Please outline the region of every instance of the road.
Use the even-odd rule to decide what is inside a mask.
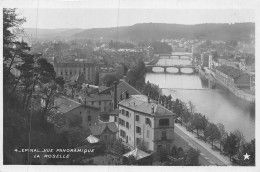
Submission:
[[[209,151],[204,147],[196,141],[195,140],[180,129],[179,126],[176,126],[175,129],[175,135],[174,137],[176,146],[180,146],[185,148],[183,149],[187,149],[188,147],[192,147],[201,151],[200,155],[199,160],[201,164],[206,166],[213,165],[226,166],[226,164],[212,153]]]

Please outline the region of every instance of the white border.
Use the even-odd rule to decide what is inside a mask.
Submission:
[[[141,167],[139,166],[78,166],[72,166],[68,165],[64,166],[37,166],[17,165],[3,166],[3,141],[0,142],[0,171],[31,171],[46,172],[46,170],[51,171],[100,171],[98,170],[107,171],[111,171],[115,172],[120,171],[149,171],[153,170],[158,172],[163,171],[174,171],[172,170],[185,171],[229,171],[260,171],[259,144],[259,127],[260,121],[258,115],[260,106],[258,106],[258,89],[256,89],[256,111],[255,120],[256,128],[255,126],[256,144],[256,167],[236,167],[232,166],[224,167],[207,167],[203,166],[197,167],[180,167],[150,166]],[[259,48],[259,30],[260,2],[256,0],[120,0],[120,8],[152,9],[254,9],[256,12],[255,16],[256,30],[256,41],[255,45],[256,53],[256,85],[259,85],[259,79],[258,75],[259,71],[258,67],[260,60],[258,46]],[[40,8],[118,8],[118,0],[47,0],[0,0],[0,21],[2,21],[2,7],[6,7],[10,8],[14,7],[19,8]],[[0,120],[1,130],[1,141],[3,137],[2,115],[1,116]],[[1,34],[0,37],[0,44],[2,48],[3,35]],[[0,91],[3,92],[2,82],[2,71],[1,73],[1,82]],[[3,104],[0,103],[1,113],[2,114]],[[1,47],[0,51],[1,57],[3,52]],[[0,102],[4,100],[0,95]],[[2,70],[2,63],[0,63],[1,72]],[[2,33],[2,24],[0,28]]]

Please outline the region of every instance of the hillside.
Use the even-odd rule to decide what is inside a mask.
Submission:
[[[224,40],[223,41],[231,40],[246,41],[250,40],[250,35],[255,35],[255,23],[222,24],[206,24],[188,25],[172,24],[150,23],[146,23],[142,24],[136,24],[132,26],[124,27],[118,27],[118,40],[127,40],[136,41],[145,40],[150,41],[155,40],[159,40],[163,38],[179,39],[181,38],[194,39]],[[80,38],[98,38],[103,37],[103,39],[117,39],[117,28],[113,28],[97,29],[88,29],[74,35],[75,37]]]
[[[225,24],[207,24],[187,25],[175,24],[153,23],[143,23],[141,24],[136,24],[132,26],[125,26],[117,28],[116,27],[106,28],[80,29],[38,29],[37,32],[38,38],[45,39],[53,39],[58,38],[75,39],[90,38],[97,39],[102,38],[105,40],[109,40],[132,41],[136,42],[145,40],[146,41],[150,41],[159,40],[164,38],[175,39],[179,39],[183,38],[190,39],[215,40],[221,40],[226,41],[230,40],[245,41],[247,42],[255,37],[255,23],[247,23]],[[34,39],[36,34],[36,29],[26,28],[25,31]]]

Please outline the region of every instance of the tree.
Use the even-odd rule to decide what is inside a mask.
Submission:
[[[160,90],[159,86],[152,83],[149,83],[149,80],[148,82],[144,84],[142,93],[145,95],[147,95],[151,98],[155,100],[157,100],[160,94]]]
[[[221,137],[221,135],[216,125],[212,123],[209,123],[206,128],[204,132],[205,139],[206,138],[207,138],[211,141],[212,145],[212,149],[213,147],[213,145],[215,141],[220,139]]]
[[[244,135],[242,134],[243,133],[238,130],[235,130],[233,133],[235,134],[238,140],[238,145],[237,145],[240,152],[240,150],[242,145],[244,145],[246,141],[245,140]]]
[[[223,148],[224,152],[228,153],[228,154],[230,158],[231,161],[231,157],[235,155],[238,151],[238,143],[239,141],[237,137],[234,133],[230,133],[227,137],[223,146],[224,150]]]
[[[193,149],[195,148],[189,148],[186,153],[186,157],[185,164],[187,166],[197,166],[201,165],[199,163],[199,159],[200,151],[198,150]]]
[[[191,126],[195,128],[194,129],[198,130],[197,131],[197,136],[199,137],[198,131],[201,130],[203,130],[204,131],[208,123],[208,119],[205,117],[206,116],[199,113],[194,113],[196,114],[192,115],[191,120]]]
[[[119,79],[116,74],[108,74],[104,76],[103,79],[103,83],[108,87],[112,86],[116,80],[118,83]]]
[[[24,33],[22,29],[20,29],[20,25],[21,25],[26,21],[25,18],[20,18],[16,13],[16,9],[12,9],[4,8],[3,11],[3,72],[4,94],[5,98],[6,98],[10,97],[7,95],[14,93],[16,87],[18,82],[19,82],[19,78],[13,75],[11,71],[17,68],[15,67],[19,64],[23,64],[24,63],[24,59],[31,55],[30,54],[29,52],[30,48],[26,42],[20,40]]]
[[[220,137],[219,142],[220,140],[220,151],[221,149],[222,144],[223,145],[225,140],[227,136],[227,134],[225,130],[225,126],[221,123],[218,123],[217,126],[220,133]]]
[[[190,101],[188,101],[188,104],[190,112],[192,115],[194,114],[196,110],[194,104]]]
[[[240,161],[239,160],[239,165],[248,166],[255,166],[255,139],[252,140],[248,143],[244,143],[242,146],[242,148],[239,153],[238,158]],[[247,152],[248,155],[250,155],[249,159],[244,160],[244,156]]]

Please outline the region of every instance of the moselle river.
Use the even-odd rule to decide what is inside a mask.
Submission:
[[[207,80],[202,78],[197,74],[177,74],[175,68],[167,69],[167,71],[173,73],[163,73],[163,69],[158,67],[153,68],[154,73],[147,73],[145,79],[145,80],[158,85],[162,89],[162,93],[166,95],[171,94],[174,100],[177,98],[185,102],[191,101],[196,107],[196,111],[201,113],[207,116],[210,121],[214,123],[224,123],[226,131],[230,132],[237,130],[241,131],[245,137],[246,140],[249,141],[255,137],[255,116],[254,105],[238,98],[235,96],[222,86],[217,84],[213,84]],[[160,59],[157,64],[183,64],[188,65],[190,62],[184,60],[174,59]],[[193,69],[182,69],[182,73],[189,73]]]

